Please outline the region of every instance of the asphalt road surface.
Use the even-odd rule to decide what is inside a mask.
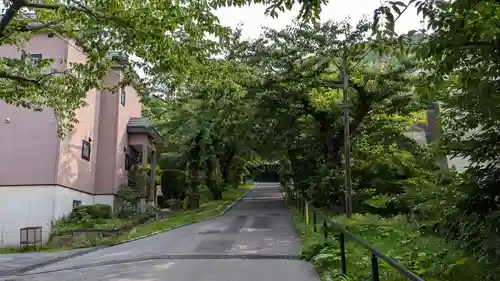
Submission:
[[[223,216],[170,231],[147,238],[103,249],[72,258],[37,269],[9,279],[19,281],[60,281],[64,280],[85,281],[158,281],[162,280],[177,281],[320,281],[311,264],[296,259],[300,247],[298,234],[296,233],[291,215],[284,202],[277,183],[258,183],[255,188]]]

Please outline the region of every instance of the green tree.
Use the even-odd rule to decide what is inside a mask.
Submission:
[[[439,146],[443,154],[462,157],[470,161],[470,165],[465,173],[461,175],[461,181],[454,186],[454,203],[443,209],[441,222],[447,236],[464,241],[463,245],[474,252],[480,253],[493,264],[500,260],[500,254],[496,246],[499,242],[497,233],[493,230],[498,228],[499,202],[500,193],[497,187],[500,173],[498,166],[498,123],[499,117],[497,111],[499,96],[498,78],[500,57],[498,51],[500,29],[498,25],[500,7],[496,1],[462,1],[442,2],[414,3],[433,31],[418,48],[418,54],[425,63],[425,70],[422,74],[422,84],[418,89],[424,99],[429,102],[436,102],[441,108],[440,122],[442,126],[442,134],[438,140]]]
[[[242,85],[245,80],[251,79],[245,68],[237,63],[219,59],[207,59],[199,69],[183,83],[178,84],[170,94],[163,102],[164,110],[156,103],[150,103],[150,111],[154,119],[164,131],[165,137],[162,141],[166,151],[176,151],[179,161],[184,163],[188,166],[186,196],[196,198],[200,189],[205,187],[210,190],[215,200],[222,199],[222,191],[227,188],[236,186],[240,183],[241,175],[245,170],[246,160],[254,157],[252,139],[252,122],[249,118],[252,112],[252,101],[245,98],[245,89]],[[159,72],[158,81],[168,81],[168,75],[164,80],[159,76],[164,74]],[[190,207],[197,207],[193,202]]]
[[[350,77],[348,83],[350,114],[350,137],[356,141],[366,128],[363,122],[373,120],[374,114],[406,114],[420,108],[411,89],[414,67],[411,55],[398,54],[378,56],[376,50],[388,52],[391,46],[382,41],[374,41],[366,38],[372,24],[362,20],[355,28],[346,22],[328,22],[322,25],[314,25],[298,24],[279,31],[266,28],[262,37],[252,42],[242,42],[239,47],[231,56],[250,65],[257,70],[260,80],[260,84],[249,87],[248,91],[260,101],[258,115],[272,120],[266,125],[273,134],[272,140],[275,144],[279,142],[286,147],[281,149],[291,162],[296,185],[304,184],[303,191],[311,191],[309,195],[320,200],[322,204],[339,203],[341,187],[340,182],[344,128],[343,123],[341,98],[342,80],[340,63],[344,56],[348,57]],[[367,59],[372,52],[377,61]],[[275,141],[281,138],[286,141]]]
[[[64,128],[69,129],[74,122],[75,110],[84,105],[84,98],[89,89],[102,87],[101,81],[111,65],[118,58],[110,56],[110,52],[119,53],[119,62],[126,58],[130,65],[121,84],[134,83],[137,88],[150,87],[153,81],[137,79],[132,68],[141,67],[147,75],[154,68],[169,72],[171,77],[179,79],[188,75],[190,69],[196,68],[199,57],[210,55],[217,45],[205,37],[206,33],[224,37],[228,30],[220,26],[207,3],[203,1],[176,2],[164,1],[84,1],[68,0],[61,3],[57,1],[40,1],[15,0],[7,2],[4,15],[0,22],[0,45],[10,45],[21,50],[23,57],[5,57],[0,59],[0,99],[10,104],[38,110],[49,107],[55,109]],[[50,32],[80,49],[87,54],[87,60],[51,70],[51,65],[55,62],[55,58],[44,58],[33,62],[22,46],[30,39]],[[140,59],[135,61],[128,58],[134,54]]]

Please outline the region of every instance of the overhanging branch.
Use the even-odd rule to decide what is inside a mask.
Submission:
[[[4,31],[22,7],[56,10],[63,9],[73,10],[85,13],[93,16],[97,16],[96,13],[91,10],[80,3],[79,3],[74,0],[71,1],[78,6],[70,6],[58,4],[34,3],[28,2],[25,0],[13,0],[11,4],[3,16],[0,21],[0,38],[4,36]],[[45,28],[49,26],[49,22],[47,24],[29,28],[25,27],[20,31],[36,30]]]
[[[21,76],[8,73],[4,71],[0,71],[0,79],[5,79],[14,80],[22,83],[22,82],[35,84],[37,85],[41,85],[42,80],[43,80],[51,76],[58,74],[67,74],[69,70],[68,68],[67,70],[60,72],[58,71],[47,74],[41,76],[37,79],[34,79]]]
[[[20,82],[25,82],[39,85],[41,81],[37,80],[28,78],[16,75],[13,75],[2,71],[1,73],[0,71],[0,79],[7,79],[14,80]]]
[[[13,28],[14,31],[18,31],[23,32],[40,30],[42,29],[49,28],[61,23],[61,21],[52,21],[52,22],[37,24],[30,24],[26,26],[22,27]]]
[[[26,4],[24,0],[14,0],[14,2],[9,7],[0,21],[0,38],[2,37],[5,30],[8,25],[12,20],[20,9]]]
[[[29,3],[25,2],[23,6],[25,7],[43,9],[55,10],[64,9],[73,10],[82,12],[93,15],[95,14],[87,8],[85,9],[78,6],[70,6],[58,4],[54,4],[36,3]]]

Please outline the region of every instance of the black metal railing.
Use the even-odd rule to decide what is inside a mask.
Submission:
[[[311,206],[298,194],[297,190],[295,190],[288,185],[284,187],[285,197],[290,203],[294,203],[297,208],[303,216],[308,216],[307,212],[311,213],[312,220],[312,224],[314,232],[318,232],[318,218],[321,220],[322,230],[325,240],[329,235],[329,227],[333,227],[337,231],[340,248],[340,255],[341,271],[343,276],[347,278],[347,266],[345,242],[346,238],[356,242],[371,253],[372,281],[380,281],[379,268],[379,259],[384,261],[394,269],[400,272],[401,275],[412,281],[424,281],[424,279],[420,277],[385,255],[376,249],[371,245],[358,236],[350,232],[341,225],[330,219],[320,210]]]

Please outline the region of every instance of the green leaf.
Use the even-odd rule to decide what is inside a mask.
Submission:
[[[406,4],[402,3],[404,2],[398,1],[391,1],[390,3],[393,5],[402,7],[406,7]]]

